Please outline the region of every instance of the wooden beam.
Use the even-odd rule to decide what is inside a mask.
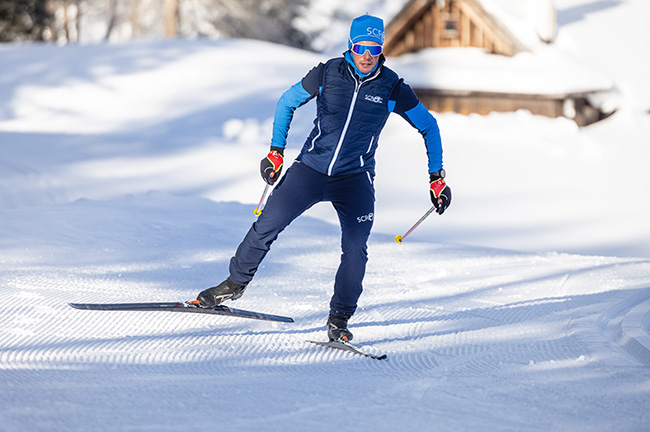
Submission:
[[[460,45],[463,47],[467,47],[471,46],[471,22],[470,17],[466,14],[461,12],[459,27],[460,37]]]

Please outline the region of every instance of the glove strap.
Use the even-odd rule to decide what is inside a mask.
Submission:
[[[445,182],[443,178],[440,178],[430,183],[430,189],[435,198],[438,199],[445,188],[447,187]]]
[[[267,158],[272,165],[275,172],[278,172],[281,168],[283,164],[283,157],[281,153],[275,150],[271,150],[267,156]]]

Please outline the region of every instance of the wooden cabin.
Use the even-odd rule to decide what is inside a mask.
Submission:
[[[498,18],[486,11],[480,0],[410,0],[386,27],[384,51],[386,56],[401,56],[427,48],[474,47],[496,55],[511,56],[529,49]],[[568,92],[551,94],[528,94],[466,89],[461,91],[457,89],[414,87],[415,92],[428,109],[438,112],[456,112],[464,114],[514,111],[524,109],[536,114],[551,117],[569,117],[581,126],[590,124],[610,115],[592,104],[591,91]],[[547,21],[553,26],[552,30],[536,31],[539,38],[549,44],[555,31],[555,16],[553,7]],[[547,7],[552,9],[552,2],[548,2]],[[602,92],[602,88],[593,92]],[[425,68],[421,73],[428,73]]]
[[[511,56],[526,49],[509,30],[491,15],[486,12],[478,0],[411,0],[402,10],[386,27],[385,52],[387,56],[396,56],[432,47],[474,47],[483,48],[491,53]]]

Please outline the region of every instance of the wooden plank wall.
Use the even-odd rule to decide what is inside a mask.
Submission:
[[[389,56],[397,56],[429,47],[477,47],[485,49],[491,53],[511,56],[525,48],[498,22],[489,15],[476,0],[447,0],[441,8],[436,1],[427,0],[412,0],[405,8],[389,25],[386,31],[385,53]],[[451,31],[446,28],[446,21],[450,19],[456,22],[457,31]]]
[[[460,92],[421,88],[414,88],[415,92],[427,109],[436,112],[454,112],[467,115],[473,113],[484,115],[494,112],[512,112],[522,109],[527,110],[534,114],[553,118],[560,117],[566,117],[572,119],[580,126],[586,126],[602,119],[607,116],[588,102],[588,95],[580,94],[551,96],[482,92]]]

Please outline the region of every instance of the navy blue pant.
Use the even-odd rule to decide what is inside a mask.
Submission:
[[[330,312],[348,318],[354,314],[362,289],[362,284],[367,261],[367,241],[373,224],[374,206],[374,189],[370,176],[366,173],[345,176],[331,177],[316,171],[297,161],[287,171],[269,197],[267,203],[259,217],[249,230],[230,262],[230,278],[234,283],[245,286],[251,281],[263,259],[278,236],[294,219],[318,202],[327,201],[331,202],[337,213],[342,231],[341,244],[342,252],[340,264],[335,279],[333,296],[330,303]]]

